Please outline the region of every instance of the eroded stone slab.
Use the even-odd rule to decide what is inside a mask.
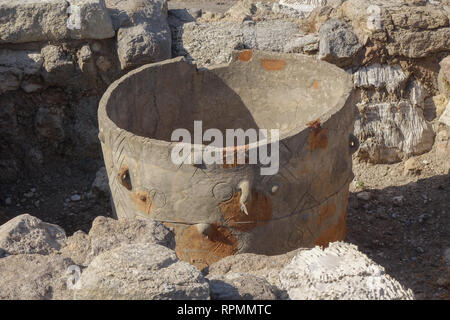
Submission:
[[[398,102],[366,103],[360,104],[358,107],[360,114],[355,122],[355,134],[361,142],[358,152],[358,156],[363,159],[367,159],[371,162],[376,163],[391,163],[399,161],[408,156],[421,154],[430,150],[433,144],[435,135],[431,124],[424,117],[422,109],[412,105],[410,101],[402,100]]]
[[[4,249],[8,255],[25,254],[49,254],[58,251],[62,246],[66,239],[65,231],[59,226],[43,222],[39,219],[28,214],[23,214],[12,219],[0,226],[0,248]]]
[[[72,0],[68,1],[62,0],[19,0],[12,1],[0,0],[0,43],[20,43],[52,40],[75,39],[101,39],[110,38],[114,36],[111,20],[108,14],[103,0]]]
[[[200,299],[204,300],[209,298],[209,286],[206,280],[194,266],[178,260],[174,251],[162,246],[154,244],[129,244],[103,253],[93,260],[81,276],[81,288],[75,291],[74,299],[125,299],[129,300],[164,299]]]
[[[316,299],[367,300],[414,299],[413,294],[411,290],[404,287],[397,281],[386,274],[384,268],[371,260],[364,254],[359,251],[355,245],[339,242],[335,242],[325,249],[318,247],[298,253],[289,264],[280,271],[280,284],[283,289],[287,290],[289,297],[294,300]]]

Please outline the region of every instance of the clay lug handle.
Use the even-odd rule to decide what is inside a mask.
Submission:
[[[128,166],[124,165],[122,165],[118,172],[117,176],[118,178],[119,183],[127,189],[130,190],[132,189],[129,172]]]
[[[208,238],[211,232],[211,225],[206,223],[198,223],[200,224],[196,224],[195,226],[200,234],[202,234]]]
[[[238,187],[241,191],[240,201],[241,207],[241,211],[248,216],[249,214],[246,207],[245,203],[250,200],[250,184],[248,180],[244,180],[239,183]]]
[[[98,137],[101,142],[101,143],[105,143],[105,139],[103,131],[99,131],[98,136]]]
[[[350,134],[349,139],[349,144],[350,150],[349,148],[350,154],[351,154],[355,153],[358,149],[360,144],[359,145],[359,140],[355,135],[351,134]]]

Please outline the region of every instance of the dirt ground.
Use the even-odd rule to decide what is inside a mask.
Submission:
[[[351,185],[347,223],[348,231],[346,241],[356,244],[366,254],[375,261],[386,268],[387,272],[407,287],[412,288],[418,299],[450,299],[450,277],[443,258],[444,250],[450,247],[450,175],[445,174],[433,150],[416,158],[417,169],[404,175],[404,162],[388,165],[371,165],[354,161],[355,178]],[[48,222],[57,224],[64,228],[69,235],[78,230],[88,231],[94,218],[100,215],[111,216],[112,212],[109,199],[90,196],[89,192],[95,176],[95,170],[83,170],[73,164],[60,164],[43,169],[43,178],[26,178],[13,184],[0,184],[0,220],[2,212],[9,218],[26,212]],[[222,0],[220,1],[169,1],[169,8],[200,8],[205,11],[225,12],[236,1]],[[74,195],[80,196],[81,200],[71,200]]]
[[[109,199],[98,197],[89,197],[91,186],[95,178],[95,171],[88,172],[81,170],[74,165],[54,163],[51,167],[43,168],[43,178],[25,178],[14,184],[0,184],[0,212],[2,212],[9,218],[22,214],[28,213],[39,218],[44,221],[56,224],[62,227],[69,236],[78,230],[89,231],[92,223],[96,216],[111,216],[112,212]],[[71,197],[75,195],[79,195],[81,199],[77,201],[72,201]],[[9,198],[11,204],[7,204]]]
[[[415,158],[421,170],[404,175],[404,162],[390,165],[370,165],[354,161],[355,178],[350,188],[349,205],[347,219],[347,234],[346,241],[358,245],[359,249],[385,268],[387,273],[414,291],[417,299],[450,299],[450,273],[444,262],[444,250],[450,247],[450,175],[442,173],[442,169],[436,162],[435,149],[430,152]],[[363,198],[361,192],[367,192],[371,199]]]

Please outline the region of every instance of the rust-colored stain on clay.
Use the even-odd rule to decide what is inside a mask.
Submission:
[[[170,227],[174,228],[176,244],[175,251],[179,259],[187,262],[195,266],[200,270],[225,257],[237,253],[238,241],[230,229],[213,223],[211,224],[208,236],[201,234],[197,229],[195,225],[187,226],[182,226],[174,224],[166,224]]]
[[[312,129],[317,130],[321,129],[321,123],[319,119],[317,119],[312,121],[311,121],[307,123],[307,126]]]
[[[327,147],[328,141],[328,128],[322,128],[318,127],[320,128],[313,128],[310,133],[308,141],[310,151],[314,151],[318,148],[324,149]]]
[[[286,61],[284,60],[266,59],[261,59],[261,64],[264,69],[271,71],[275,71],[284,69],[286,65]]]
[[[316,91],[319,87],[319,80],[318,82],[317,80],[313,82],[313,87]]]
[[[333,203],[329,204],[325,204],[321,209],[319,216],[319,224],[320,224],[328,218],[333,216],[336,210],[336,205]]]
[[[133,192],[130,197],[137,209],[144,213],[149,215],[153,210],[154,208],[152,199],[148,191],[138,191],[140,190]]]
[[[242,50],[239,55],[238,58],[240,61],[246,62],[250,61],[253,55],[253,51],[251,50]]]
[[[335,225],[334,225],[322,232],[316,240],[315,245],[326,247],[328,246],[330,242],[338,241],[342,241],[345,239],[346,233],[346,211],[344,211],[341,215],[339,222]]]
[[[252,191],[250,202],[245,203],[248,214],[247,216],[241,209],[240,199],[241,193],[240,191],[235,193],[231,199],[221,203],[219,205],[220,210],[224,217],[227,224],[232,228],[239,231],[247,232],[257,226],[265,224],[269,221],[272,215],[272,206],[270,198],[256,191]]]
[[[243,165],[249,163],[248,155],[246,153],[247,150],[248,152],[249,146],[247,145],[243,146],[239,146],[227,147],[223,148],[223,162],[222,167],[225,168],[231,168]],[[229,151],[233,152],[233,163],[227,163],[227,152]],[[246,163],[238,163],[238,154],[240,153],[244,153],[244,162]]]

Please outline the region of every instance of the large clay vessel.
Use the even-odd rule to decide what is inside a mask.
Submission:
[[[118,218],[154,218],[175,229],[176,237],[176,252],[180,258],[202,268],[226,256],[241,252],[251,252],[271,255],[279,254],[301,247],[327,244],[345,237],[345,223],[349,183],[353,179],[351,155],[358,146],[352,134],[354,119],[351,78],[346,72],[333,65],[306,56],[242,50],[233,54],[230,64],[200,70],[181,57],[143,66],[127,74],[112,84],[102,98],[99,108],[100,137],[115,211]],[[279,129],[279,172],[272,175],[261,175],[262,164],[175,164],[170,157],[176,143],[171,141],[172,132],[181,127],[193,132],[195,120],[201,120],[203,129],[216,128],[223,132],[227,129]],[[236,148],[248,152],[256,145],[241,145]]]

